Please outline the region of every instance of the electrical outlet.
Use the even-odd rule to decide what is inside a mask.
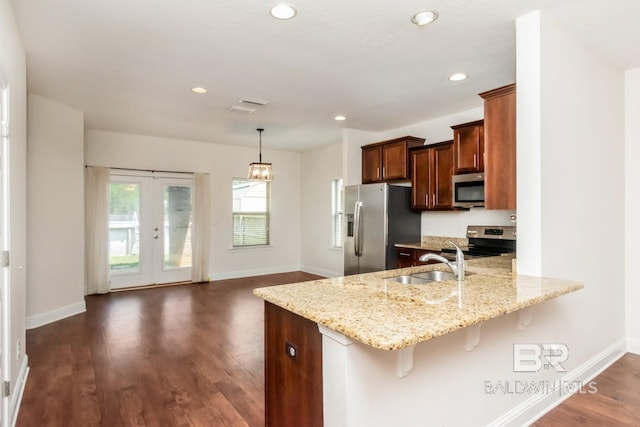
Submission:
[[[297,349],[295,345],[287,341],[285,343],[285,351],[287,355],[293,359],[296,359],[297,353]]]

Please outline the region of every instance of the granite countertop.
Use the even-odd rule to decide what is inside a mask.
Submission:
[[[564,280],[511,274],[512,256],[501,256],[475,259],[467,261],[466,279],[460,284],[455,280],[430,283],[425,285],[404,285],[388,278],[432,270],[448,270],[444,264],[436,264],[268,287],[254,289],[254,295],[360,342],[381,350],[396,350],[452,332],[583,288],[582,284]]]

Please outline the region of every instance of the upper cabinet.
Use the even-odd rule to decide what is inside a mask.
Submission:
[[[454,134],[454,146],[453,150],[454,154],[454,174],[461,174],[482,172],[484,169],[484,161],[483,157],[484,145],[484,121],[481,120],[453,126],[452,127]]]
[[[485,209],[493,209],[516,210],[516,85],[512,84],[479,94],[484,100],[484,161],[485,183]]]
[[[406,181],[410,180],[410,161],[409,152],[410,148],[417,147],[424,144],[424,139],[409,136],[398,138],[367,145],[362,147],[362,184],[389,181]]]
[[[453,151],[453,140],[445,142],[411,149],[411,163],[412,171],[411,175],[412,189],[412,208],[416,210],[453,210],[452,189]]]

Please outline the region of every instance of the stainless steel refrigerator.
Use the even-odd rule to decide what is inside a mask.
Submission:
[[[419,212],[415,212],[410,209],[411,201],[411,188],[380,183],[349,186],[345,187],[345,204],[344,275],[357,274],[396,268],[395,243],[401,243],[420,242],[421,216]]]

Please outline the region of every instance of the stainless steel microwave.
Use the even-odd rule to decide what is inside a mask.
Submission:
[[[453,204],[454,207],[470,208],[471,207],[484,207],[485,203],[485,188],[484,173],[473,173],[469,174],[454,175],[452,178]]]

